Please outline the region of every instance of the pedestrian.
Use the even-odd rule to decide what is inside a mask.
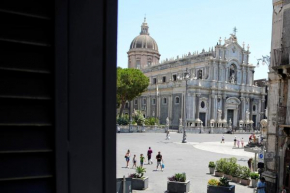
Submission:
[[[130,150],[128,149],[127,153],[125,155],[126,163],[127,163],[126,167],[129,168],[130,154]]]
[[[170,139],[169,130],[167,130],[166,135],[166,140],[169,140]]]
[[[225,139],[223,134],[221,143],[224,143]]]
[[[257,193],[265,193],[266,184],[265,183],[265,178],[263,177],[262,176],[257,184]]]
[[[136,164],[137,160],[136,159],[136,155],[134,155],[133,159],[133,163],[132,170],[135,166],[135,169],[137,167]]]
[[[157,156],[156,157],[157,161],[157,165],[156,170],[158,170],[158,166],[160,166],[162,172],[163,170],[162,165],[163,159],[160,151],[159,151]]]
[[[234,142],[234,147],[236,147],[236,144],[237,140],[235,135]]]
[[[151,156],[153,152],[150,146],[147,152],[148,164],[148,165],[150,164],[154,164],[153,163],[151,160]]]
[[[244,141],[242,137],[241,141],[242,149],[244,146]]]
[[[240,140],[238,138],[237,140],[237,145],[238,149],[240,145]]]
[[[143,154],[140,154],[140,167],[144,168],[143,167],[143,165],[145,157],[144,158]]]
[[[248,166],[250,170],[251,172],[252,170],[252,160],[254,159],[250,158],[248,161]]]
[[[285,186],[282,186],[282,188],[281,193],[287,193],[286,188],[285,190]]]
[[[120,128],[118,124],[117,125],[117,133],[120,133]]]

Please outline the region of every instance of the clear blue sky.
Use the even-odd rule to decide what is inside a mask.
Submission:
[[[243,42],[250,45],[250,63],[256,65],[257,59],[264,55],[269,55],[271,44],[272,10],[272,0],[178,0],[119,0],[118,17],[118,27],[117,66],[127,68],[127,53],[131,42],[140,32],[140,27],[144,19],[144,15],[146,15],[150,36],[154,38],[158,45],[162,60],[198,50],[200,53],[203,48],[207,51],[209,47],[214,47],[218,41],[219,37],[228,38],[236,25],[238,31],[237,34],[238,42],[241,46]],[[255,79],[267,78],[268,67],[260,65],[260,67],[256,68]]]

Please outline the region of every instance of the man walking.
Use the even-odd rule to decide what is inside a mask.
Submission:
[[[162,172],[163,170],[162,165],[163,159],[160,151],[159,150],[157,157],[156,155],[157,163],[156,172],[158,169],[159,164]]]
[[[148,164],[148,165],[150,164],[154,164],[153,163],[151,160],[151,156],[153,152],[151,149],[151,148],[150,146],[147,152]]]

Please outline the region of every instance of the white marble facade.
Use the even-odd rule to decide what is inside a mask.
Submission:
[[[204,50],[200,53],[195,52],[186,54],[180,57],[166,59],[160,63],[149,65],[137,65],[130,61],[128,66],[132,68],[138,68],[142,70],[145,75],[149,77],[150,83],[146,92],[132,102],[131,108],[142,110],[146,117],[157,116],[160,120],[161,124],[165,124],[167,116],[170,121],[170,125],[174,128],[179,127],[179,120],[182,119],[188,127],[196,127],[200,120],[204,127],[228,127],[230,121],[233,127],[239,127],[239,124],[248,124],[254,122],[252,126],[258,126],[264,112],[265,92],[265,87],[258,87],[254,85],[254,73],[255,67],[248,62],[250,53],[249,46],[239,45],[235,34],[231,34],[229,39],[219,40],[216,46],[206,51]],[[148,58],[151,60],[152,49],[135,48],[130,47],[128,54],[129,61],[134,56],[134,52],[142,51],[144,53],[148,49]],[[187,68],[189,75],[187,82],[184,77]],[[142,61],[146,60],[146,54],[143,54]],[[147,45],[146,38],[142,38],[146,40],[140,44]],[[245,120],[247,116],[246,112],[248,112],[249,120]],[[156,54],[156,48],[153,53]]]

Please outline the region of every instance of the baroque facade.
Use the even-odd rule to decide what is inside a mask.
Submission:
[[[159,62],[160,55],[156,41],[149,34],[149,28],[145,18],[141,28],[141,33],[132,41],[128,55],[128,67],[140,69],[151,81],[146,92],[131,102],[131,110],[142,110],[145,117],[155,117],[159,118],[161,124],[166,124],[167,116],[170,121],[170,128],[177,128],[181,125],[188,127],[209,127],[213,128],[222,127],[233,127],[258,126],[260,120],[264,118],[265,87],[259,87],[254,84],[254,73],[255,67],[249,63],[249,59],[250,51],[248,46],[238,44],[238,40],[235,33],[231,34],[230,37],[223,40],[220,38],[215,47],[207,51],[188,53],[180,57],[172,58]]]

